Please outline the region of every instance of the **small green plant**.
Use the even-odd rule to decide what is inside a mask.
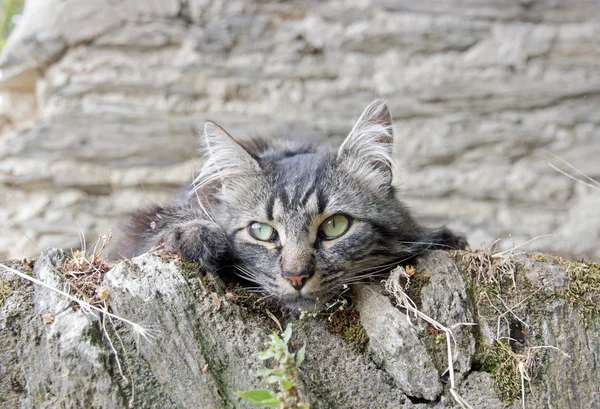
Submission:
[[[289,323],[281,337],[275,333],[271,335],[268,349],[257,354],[256,357],[260,360],[267,360],[272,359],[276,366],[273,368],[263,368],[258,371],[257,375],[262,378],[268,384],[277,384],[279,391],[277,393],[268,389],[258,389],[241,392],[236,392],[237,395],[255,405],[261,407],[285,409],[308,409],[311,405],[307,402],[303,402],[299,394],[297,376],[298,378],[298,369],[302,363],[305,357],[305,345],[294,354],[289,351],[288,343],[292,334],[292,325]]]
[[[4,0],[0,8],[0,50],[3,48],[10,34],[15,27],[15,16],[17,16],[22,12],[24,4],[24,0]]]

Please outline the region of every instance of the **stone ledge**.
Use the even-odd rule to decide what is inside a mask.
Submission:
[[[282,325],[293,323],[292,346],[307,345],[306,359],[300,370],[301,391],[314,408],[344,407],[439,408],[453,404],[447,385],[444,337],[417,319],[411,319],[413,325],[406,325],[407,315],[393,307],[380,285],[360,286],[352,289],[356,307],[369,340],[365,350],[357,349],[342,336],[328,331],[333,312],[299,318],[295,314],[283,313],[274,305],[263,304],[235,289],[226,298],[198,265],[152,254],[121,262],[105,274],[102,284],[108,291],[111,312],[152,329],[150,340],[139,339],[126,324],[107,325],[112,340],[117,330],[124,344],[117,347],[121,364],[128,366],[125,375],[135,383],[135,407],[193,408],[202,407],[250,407],[235,396],[234,392],[262,387],[254,372],[264,364],[254,358],[269,333],[278,328],[265,310],[274,312]],[[458,391],[475,407],[502,408],[520,397],[520,381],[512,371],[523,357],[531,356],[534,362],[530,368],[533,379],[526,394],[527,408],[544,408],[549,398],[559,407],[588,407],[599,403],[595,390],[600,381],[600,372],[593,358],[600,347],[598,308],[590,301],[600,302],[600,270],[598,264],[566,261],[546,254],[521,255],[436,251],[418,259],[407,291],[422,311],[448,325],[474,320],[478,326],[456,328],[455,363]],[[1,387],[12,392],[0,394],[0,403],[16,407],[76,406],[117,407],[131,400],[131,385],[125,384],[117,369],[115,358],[96,314],[85,313],[47,290],[30,284],[0,268],[2,295],[0,306],[0,331]],[[44,250],[31,271],[28,263],[6,262],[9,266],[31,274],[50,285],[64,289],[64,278],[56,274],[68,256],[59,249]],[[570,356],[561,353],[544,345],[559,348]]]

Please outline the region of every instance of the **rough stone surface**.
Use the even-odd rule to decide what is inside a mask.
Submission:
[[[78,247],[80,228],[90,240],[116,226],[120,217],[145,204],[166,201],[197,167],[194,127],[206,119],[216,120],[236,135],[344,137],[366,104],[376,97],[387,98],[395,121],[397,177],[402,196],[424,222],[434,225],[444,223],[467,232],[473,248],[490,247],[499,237],[501,250],[549,233],[523,247],[547,249],[567,255],[599,259],[600,221],[597,211],[600,192],[577,183],[553,170],[548,163],[568,169],[552,152],[598,180],[600,145],[600,3],[596,0],[557,0],[473,2],[368,0],[349,4],[336,1],[139,1],[31,0],[1,56],[0,151],[0,258],[34,255],[47,246]]]
[[[419,340],[418,332],[405,314],[401,312],[390,304],[386,297],[369,288],[361,288],[357,293],[357,306],[365,329],[369,337],[369,345],[374,361],[392,376],[402,391],[411,396],[426,399],[432,401],[437,399],[443,390],[440,377],[426,348]]]
[[[459,379],[468,374],[472,366],[472,358],[475,353],[475,340],[470,325],[476,322],[472,309],[469,303],[465,282],[455,263],[446,257],[426,257],[418,260],[417,267],[427,278],[421,289],[419,299],[421,311],[438,322],[452,325],[461,323],[467,325],[453,328],[455,345],[463,352],[455,358],[454,364],[455,377]],[[437,369],[441,372],[445,372],[448,360],[444,357],[441,361],[437,361]],[[436,349],[437,355],[443,357],[446,352],[444,342],[439,342]]]
[[[136,407],[177,408],[252,408],[234,395],[236,391],[263,387],[255,372],[265,364],[254,357],[277,326],[260,303],[245,303],[242,298],[218,296],[213,284],[195,264],[150,254],[119,263],[104,276],[103,286],[108,289],[111,312],[151,329],[149,340],[140,337],[125,323],[105,324],[129,383],[120,376],[114,352],[96,314],[73,309],[70,302],[40,286],[30,284],[0,267],[0,379],[2,407],[126,407],[132,398]],[[282,325],[293,324],[292,348],[306,344],[306,359],[299,372],[300,390],[314,408],[457,408],[446,383],[446,366],[431,346],[435,337],[418,318],[409,326],[405,312],[397,309],[378,283],[368,286],[357,286],[353,292],[362,323],[370,338],[365,352],[357,351],[341,337],[327,330],[332,311],[303,318],[273,309]],[[521,293],[513,293],[510,285],[502,291],[508,309],[527,325],[527,347],[553,346],[534,353],[538,367],[526,395],[526,408],[597,407],[600,373],[595,355],[600,347],[598,316],[588,316],[585,325],[578,316],[578,308],[559,295],[571,278],[560,265],[539,261],[553,258],[516,256],[509,262]],[[472,284],[479,276],[463,261],[480,255],[463,251],[451,256],[438,250],[422,257],[407,289],[429,313],[449,328],[466,318],[478,324],[474,327],[455,328],[454,361],[458,371],[457,390],[474,408],[521,408],[520,393],[514,402],[501,401],[493,370],[481,367],[482,356],[472,345],[476,333],[479,351],[489,348],[488,340],[509,337],[501,317],[487,314],[479,285]],[[58,269],[67,256],[62,250],[48,249],[37,259],[33,271],[22,262],[2,262],[8,266],[23,271],[56,288],[68,288]],[[44,324],[43,317],[50,312],[55,320]],[[479,274],[492,274],[484,268]],[[557,350],[568,352],[568,358]]]
[[[499,399],[495,396],[491,396],[486,393],[494,388],[494,381],[491,375],[485,372],[472,372],[467,377],[461,386],[459,391],[469,404],[474,408],[501,409],[507,406]]]

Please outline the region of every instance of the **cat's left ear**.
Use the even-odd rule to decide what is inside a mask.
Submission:
[[[339,149],[337,157],[340,164],[348,169],[348,171],[367,182],[379,187],[390,186],[392,181],[392,168],[393,164],[392,153],[393,141],[392,120],[390,112],[384,100],[376,100],[366,108]]]

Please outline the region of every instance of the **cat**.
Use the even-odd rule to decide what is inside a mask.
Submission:
[[[455,233],[445,227],[434,229],[423,227],[414,220],[406,206],[398,199],[396,190],[392,185],[392,117],[384,101],[378,100],[369,104],[337,151],[301,142],[255,139],[238,143],[224,129],[212,122],[206,122],[201,140],[204,154],[204,163],[190,190],[173,204],[154,207],[133,216],[123,254],[130,256],[141,254],[158,245],[167,251],[198,262],[211,270],[232,266],[240,277],[255,284],[259,290],[289,308],[298,310],[318,308],[350,284],[409,260],[429,249],[463,249],[468,245],[464,235]]]

